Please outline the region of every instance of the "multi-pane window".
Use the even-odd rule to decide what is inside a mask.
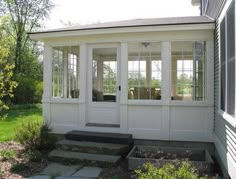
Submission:
[[[221,100],[220,107],[221,109],[226,112],[232,116],[235,116],[235,3],[233,0],[232,2],[220,24],[220,102]]]
[[[137,43],[129,44],[128,53],[128,98],[130,99],[155,100],[161,99],[161,47],[160,43],[150,43],[144,42],[146,43]]]
[[[172,59],[171,64],[172,70],[171,74],[172,80],[172,91],[171,95],[172,100],[191,100],[200,101],[204,100],[205,88],[205,65],[204,67],[205,61],[205,42],[172,42]]]
[[[54,97],[67,98],[78,98],[79,96],[79,47],[77,46],[67,46],[65,47],[54,47],[53,50],[52,71],[52,96]]]

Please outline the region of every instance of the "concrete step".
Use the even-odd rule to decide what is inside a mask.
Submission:
[[[109,163],[114,164],[118,162],[120,160],[121,156],[116,155],[112,155],[96,154],[85,153],[75,152],[68,151],[56,150],[52,150],[54,151],[50,152],[49,157],[52,160],[60,160],[69,159],[81,161],[85,160],[86,161],[106,162]]]
[[[56,147],[57,145],[57,149],[62,150],[68,151],[85,153],[98,154],[116,155],[120,155],[124,156],[128,154],[129,150],[129,145],[125,144],[121,144],[105,143],[92,142],[82,141],[66,140],[62,140],[58,142],[57,141]]]
[[[85,141],[96,142],[108,143],[119,144],[125,144],[132,145],[133,143],[132,134],[111,133],[109,133],[93,132],[83,131],[72,131],[65,134],[65,138],[69,140]]]

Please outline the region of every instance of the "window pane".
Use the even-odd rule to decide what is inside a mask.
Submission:
[[[220,26],[220,60],[221,64],[220,69],[221,78],[220,82],[221,86],[220,92],[221,90],[221,108],[224,112],[225,110],[225,101],[226,91],[225,93],[226,85],[226,81],[225,66],[226,68],[225,61],[225,54],[226,56],[225,49],[225,18],[224,18],[221,23]]]
[[[132,43],[134,44],[129,44],[128,65],[128,98],[130,99],[134,99],[139,100],[137,99],[150,100],[156,100],[161,99],[161,47],[160,43]]]
[[[52,87],[52,96],[54,97],[69,98],[78,98],[79,96],[79,47],[77,46],[73,46],[69,47],[57,47],[53,48],[52,72],[52,82],[53,80]]]
[[[227,13],[227,113],[234,116],[235,112],[235,8],[234,3],[233,2]]]
[[[204,100],[204,86],[205,82],[204,78],[205,74],[204,68],[205,60],[205,42],[173,42],[172,45],[172,75],[171,73],[172,79],[172,100]]]
[[[116,101],[117,81],[117,49],[115,48],[94,48],[93,51],[93,89],[92,93],[93,99],[92,97],[93,102],[114,102]]]

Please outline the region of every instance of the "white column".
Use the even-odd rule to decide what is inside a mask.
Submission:
[[[52,53],[53,53],[52,48],[44,44],[43,62],[44,66],[43,81],[43,117],[44,121],[50,125],[52,121],[51,120],[51,113],[50,104],[50,100],[52,96],[52,56],[53,58]]]
[[[86,44],[82,44],[81,46],[80,44],[80,49],[79,66],[79,87],[80,91],[79,100],[81,103],[85,103],[86,102],[87,90],[87,82],[86,84],[87,78],[87,63],[88,61],[87,56],[88,58],[87,53],[88,53],[87,46]]]
[[[120,73],[120,86],[121,84],[120,100],[121,104],[127,104],[128,96],[128,44],[126,43],[121,43],[121,56],[120,54],[121,59],[119,59],[120,61],[120,65],[121,69],[119,73]]]
[[[162,51],[161,55],[162,59],[162,89],[161,94],[163,103],[164,102],[169,102],[171,98],[171,42],[163,42],[162,45]]]
[[[170,140],[170,117],[170,109],[171,91],[171,42],[163,42],[162,45],[161,49],[162,65],[162,83],[161,92],[162,108],[162,129],[163,139],[168,140]]]
[[[126,133],[128,132],[128,109],[127,105],[128,97],[128,44],[126,43],[121,43],[120,57],[121,58],[117,60],[120,60],[120,72],[119,70],[121,88],[120,95],[120,126],[121,132]]]
[[[80,91],[79,100],[80,101],[79,108],[79,112],[78,117],[79,115],[78,126],[80,128],[85,128],[87,115],[87,102],[89,98],[88,97],[88,86],[87,82],[88,78],[87,79],[88,58],[88,54],[87,45],[85,44],[81,44],[80,47],[79,70],[79,87]]]

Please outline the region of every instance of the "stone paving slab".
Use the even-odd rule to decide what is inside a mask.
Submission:
[[[74,152],[68,151],[54,150],[50,152],[49,157],[53,159],[53,158],[62,159],[69,159],[84,160],[95,161],[102,162],[115,163],[119,161],[121,157],[122,156],[117,155],[113,155],[97,154],[86,153]]]
[[[56,177],[56,179],[91,179],[93,178],[89,178],[79,177]]]
[[[57,176],[68,177],[75,173],[75,172],[81,168],[83,167],[80,165],[74,165],[68,166],[55,163],[53,163],[51,164],[44,169],[41,173],[42,174],[52,176]]]
[[[51,179],[51,177],[49,176],[37,175],[39,176],[34,176],[27,178],[30,179]]]
[[[74,174],[73,173],[72,177],[79,177],[90,178],[94,178],[98,177],[102,169],[97,167],[84,167],[78,171]]]

